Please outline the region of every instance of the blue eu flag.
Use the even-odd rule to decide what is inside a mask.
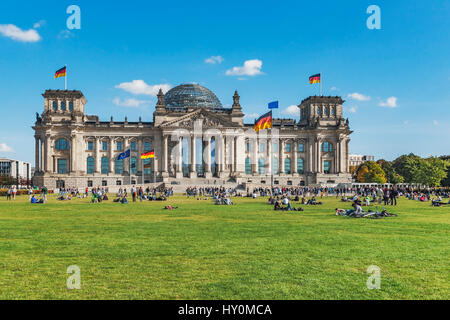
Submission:
[[[130,149],[129,149],[124,152],[120,154],[119,155],[117,159],[118,160],[122,160],[126,158],[130,157]]]
[[[278,101],[272,101],[274,102],[270,102],[268,105],[268,108],[271,109],[277,109],[278,107]]]

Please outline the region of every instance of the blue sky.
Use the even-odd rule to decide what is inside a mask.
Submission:
[[[64,89],[64,79],[53,79],[54,71],[68,64],[68,88],[82,90],[88,101],[87,114],[98,114],[103,121],[112,116],[118,121],[127,116],[130,122],[141,116],[144,121],[151,121],[155,103],[155,88],[164,85],[172,87],[181,83],[196,82],[211,89],[225,106],[231,105],[234,89],[239,91],[247,122],[252,122],[255,115],[264,113],[270,101],[279,100],[280,108],[274,116],[298,118],[290,113],[303,98],[319,93],[319,86],[308,84],[308,76],[319,72],[323,73],[323,90],[325,95],[341,95],[345,100],[344,116],[349,118],[353,132],[350,147],[352,153],[372,154],[376,157],[391,160],[404,153],[413,152],[422,156],[450,154],[450,1],[364,1],[173,1],[169,3],[161,1],[108,2],[104,1],[78,1],[0,2],[0,88],[2,116],[0,120],[0,155],[34,162],[34,141],[32,128],[36,113],[43,110],[42,93],[47,89]],[[369,30],[366,25],[368,5],[377,4],[381,10],[381,30]],[[81,8],[81,30],[68,30],[66,9],[73,3]]]

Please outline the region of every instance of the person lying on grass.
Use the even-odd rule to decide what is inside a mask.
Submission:
[[[170,205],[166,206],[165,205],[164,209],[169,210],[179,209],[177,208],[179,207],[174,207]]]

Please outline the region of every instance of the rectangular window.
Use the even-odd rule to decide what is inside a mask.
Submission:
[[[290,143],[286,143],[285,147],[285,151],[287,152],[291,152],[291,144]]]
[[[260,143],[260,152],[264,152],[265,148],[265,144],[264,143]]]
[[[103,141],[102,144],[102,149],[103,151],[107,151],[108,149],[108,142],[107,141]]]
[[[116,183],[116,185],[120,185],[118,186],[122,185],[122,182],[119,180],[117,180]]]
[[[67,163],[66,159],[58,159],[57,162],[57,168],[58,174],[66,174],[67,172],[67,166],[66,168]]]
[[[153,159],[144,159],[143,162],[144,175],[150,175],[151,173],[151,160]]]
[[[101,160],[101,173],[104,174],[108,174],[109,172],[109,162],[108,158],[104,157]]]
[[[92,141],[88,141],[88,150],[91,151],[93,150],[94,146],[93,147],[93,142]]]
[[[277,153],[277,155],[279,151],[278,148],[278,144],[277,143],[273,143],[273,153]]]
[[[118,174],[123,174],[123,160],[117,160],[116,158],[115,165],[115,173]]]
[[[102,182],[102,186],[107,186],[107,181],[103,180]]]
[[[147,140],[144,144],[144,151],[149,151],[150,149],[150,142],[148,141]]]
[[[92,180],[88,180],[87,182],[87,186],[90,187],[94,186],[93,185],[93,181]]]
[[[250,152],[250,144],[248,141],[246,144],[246,151],[249,152]]]
[[[132,141],[134,142],[131,142],[130,147],[131,151],[135,151],[136,149],[136,142]]]
[[[301,142],[298,146],[298,152],[304,152],[304,144],[302,143]]]
[[[123,150],[123,146],[121,141],[119,141],[116,143],[117,151],[122,151]]]
[[[331,162],[329,161],[324,161],[323,163],[324,173],[329,174],[331,171]]]

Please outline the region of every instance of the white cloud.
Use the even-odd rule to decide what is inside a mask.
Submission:
[[[260,115],[256,113],[248,113],[250,114],[245,114],[244,117],[244,119],[251,120],[258,118]]]
[[[13,149],[10,147],[5,143],[0,143],[0,152],[13,152]]]
[[[60,39],[68,39],[74,36],[74,34],[68,30],[67,29],[65,30],[60,31],[57,37]]]
[[[252,59],[254,60],[249,60],[245,61],[243,66],[239,67],[234,67],[231,69],[226,71],[226,75],[231,76],[244,76],[242,75],[250,76],[254,76],[258,75],[263,74],[261,71],[262,65],[262,61],[257,59]]]
[[[149,101],[142,100],[138,100],[133,98],[125,99],[123,101],[116,97],[116,98],[112,101],[115,105],[123,107],[138,107],[143,104],[149,103]]]
[[[41,20],[37,22],[35,24],[34,22],[33,28],[36,29],[37,29],[46,24],[46,21],[45,20]]]
[[[124,82],[120,84],[115,86],[115,88],[119,88],[136,95],[145,95],[156,96],[159,91],[160,87],[164,93],[168,91],[171,87],[169,84],[164,84],[150,85],[146,84],[143,80],[134,80],[130,82]]]
[[[354,93],[348,94],[348,98],[349,98],[360,101],[366,101],[370,100],[370,97],[356,92]]]
[[[282,114],[295,116],[299,115],[299,109],[297,105],[291,105],[286,108],[286,109],[281,112]]]
[[[333,85],[330,89],[330,91],[334,91],[338,90],[338,88],[334,86]]]
[[[224,58],[219,55],[220,56],[212,56],[206,59],[205,62],[205,63],[214,64],[218,63],[219,64],[223,62],[224,60]]]
[[[440,125],[438,124],[440,123],[436,120],[433,120],[433,124],[436,126]]]
[[[386,102],[382,101],[379,104],[379,106],[386,107],[394,108],[397,107],[397,98],[393,96],[387,99]]]
[[[349,106],[348,112],[352,113],[356,113],[357,109],[357,107],[355,106],[351,106],[350,108]]]
[[[10,38],[16,41],[25,42],[36,42],[40,40],[41,40],[41,38],[39,34],[36,30],[32,29],[27,30],[23,30],[16,26],[12,24],[0,24],[0,34],[1,34],[6,37]]]

